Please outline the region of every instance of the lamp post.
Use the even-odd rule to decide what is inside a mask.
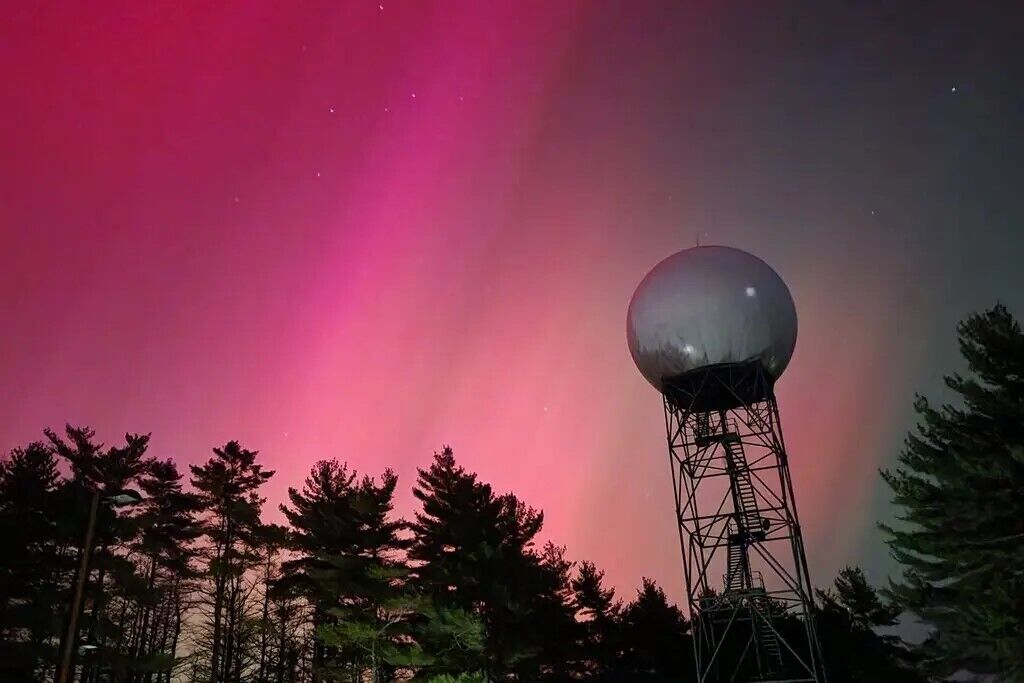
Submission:
[[[89,516],[71,610],[69,617],[68,629],[63,649],[58,677],[58,683],[68,683],[70,675],[70,666],[74,644],[77,639],[77,623],[83,597],[85,583],[87,578],[89,558],[92,552],[97,514],[100,502],[100,492],[97,487],[92,493]],[[141,494],[131,490],[125,490],[103,498],[103,502],[115,507],[142,502]]]

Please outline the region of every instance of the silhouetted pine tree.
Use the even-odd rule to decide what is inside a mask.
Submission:
[[[633,681],[678,681],[693,678],[692,645],[688,637],[689,625],[682,612],[668,601],[663,590],[652,579],[644,578],[636,598],[622,610],[620,626],[622,633],[622,656],[618,664],[615,679]]]
[[[288,489],[291,506],[279,506],[290,524],[290,546],[295,556],[284,563],[282,579],[275,585],[281,595],[304,598],[308,602],[310,626],[313,632],[322,624],[326,623],[335,597],[329,592],[323,592],[313,574],[319,569],[329,569],[327,558],[350,547],[354,533],[348,496],[356,475],[335,460],[317,462],[309,473],[301,492],[293,488]],[[314,681],[320,680],[320,674],[328,655],[320,641],[314,639],[311,643]]]
[[[123,648],[130,656],[129,670],[131,683],[147,683],[169,679],[176,661],[175,657],[184,615],[182,590],[189,591],[196,576],[193,561],[195,554],[194,542],[202,534],[196,518],[200,505],[196,496],[183,490],[183,476],[170,460],[153,462],[148,475],[139,482],[144,498],[137,521],[141,531],[134,547],[145,583],[143,597],[129,609],[127,605],[121,616],[122,623],[130,624],[131,630]]]
[[[274,585],[281,577],[280,556],[288,546],[288,528],[275,524],[263,525],[258,535],[260,559],[259,566],[259,588],[261,608],[258,626],[258,668],[254,680],[260,683],[265,683],[273,678],[275,670],[287,668],[287,642],[281,648],[278,636],[278,625],[274,619],[273,600]]]
[[[519,578],[520,587],[510,591],[515,607],[510,610],[512,622],[510,630],[523,649],[533,654],[514,663],[511,670],[518,680],[557,681],[575,680],[583,674],[585,664],[580,645],[583,627],[575,618],[571,580],[573,564],[565,558],[565,548],[548,542],[538,555],[528,550],[524,570]],[[524,597],[515,598],[517,591]]]
[[[542,618],[566,625],[563,615],[569,613],[567,581],[562,570],[543,558],[533,549],[534,538],[543,524],[543,514],[531,509],[511,494],[495,496],[489,485],[477,481],[477,477],[456,464],[452,448],[445,447],[428,469],[419,469],[414,495],[423,504],[412,525],[415,540],[409,551],[417,583],[440,605],[472,612],[482,619],[486,634],[485,674],[492,680],[517,672],[560,675],[556,652],[562,654],[561,641],[544,640]],[[471,671],[465,661],[448,665],[440,659],[429,671],[433,675]],[[554,615],[554,605],[561,605],[562,615]]]
[[[273,633],[273,653],[268,663],[267,681],[275,683],[294,683],[309,680],[308,671],[305,661],[311,648],[309,644],[312,634],[306,626],[307,622],[306,610],[300,598],[287,592],[275,590],[273,586],[270,593],[271,603],[270,625]]]
[[[200,553],[203,584],[193,644],[197,679],[214,683],[234,683],[249,679],[256,662],[247,646],[249,637],[254,637],[258,606],[253,602],[257,581],[248,572],[260,562],[261,507],[265,500],[259,495],[260,487],[274,474],[256,463],[257,452],[244,449],[234,440],[222,447],[213,449],[214,455],[203,466],[191,466],[192,483],[203,511],[200,523],[206,542]]]
[[[125,445],[107,447],[93,442],[95,435],[91,429],[66,426],[63,437],[48,429],[44,432],[56,453],[70,464],[72,477],[64,489],[69,496],[61,508],[69,520],[67,528],[74,531],[79,557],[83,550],[82,546],[93,491],[98,491],[100,497],[90,562],[85,584],[83,612],[78,621],[79,631],[77,642],[94,646],[89,655],[80,658],[74,649],[73,663],[82,667],[82,681],[89,683],[97,680],[101,671],[125,672],[127,657],[121,649],[125,636],[122,608],[125,603],[136,602],[143,597],[144,583],[130,555],[130,547],[140,530],[131,508],[119,509],[109,499],[128,491],[137,491],[141,481],[151,470],[153,459],[146,456],[150,435],[125,434]],[[68,605],[74,581],[68,580]]]
[[[279,584],[282,589],[290,589],[305,596],[313,607],[314,629],[321,641],[315,661],[317,675],[336,677],[340,675],[356,676],[368,670],[373,680],[383,680],[408,642],[408,623],[397,601],[405,572],[398,553],[408,544],[398,537],[404,523],[391,517],[397,477],[389,470],[385,471],[378,482],[370,476],[360,478],[344,464],[331,460],[318,462],[307,477],[303,491],[289,489],[290,505],[281,508],[292,527],[291,546],[297,556],[285,563],[285,577]]]
[[[36,441],[25,448],[12,451],[8,460],[0,463],[0,561],[0,680],[16,683],[42,680],[47,673],[52,673],[56,660],[57,628],[66,600],[64,571],[69,564],[62,555],[57,523],[57,494],[61,484],[54,452],[45,444]]]
[[[945,384],[957,394],[963,405],[935,408],[922,396],[914,404],[920,418],[918,433],[908,436],[897,468],[881,473],[894,492],[893,502],[901,509],[900,526],[884,526],[894,558],[904,567],[903,578],[891,587],[891,594],[905,607],[936,629],[921,649],[928,670],[942,677],[961,669],[997,675],[1003,680],[1024,680],[1024,519],[1024,369],[1024,333],[1005,307],[999,305],[983,313],[972,316],[958,326],[961,352],[968,362],[969,374],[947,376]]]
[[[130,487],[142,488],[145,502],[130,509],[101,508],[77,642],[98,647],[75,664],[78,682],[99,682],[101,672],[130,683],[170,683],[177,657],[188,651],[191,681],[226,683],[296,683],[313,680],[380,681],[411,677],[415,680],[646,681],[690,680],[693,655],[686,621],[654,582],[646,579],[635,600],[623,608],[591,562],[574,569],[560,546],[533,547],[543,516],[510,494],[500,496],[457,464],[448,447],[419,476],[413,493],[423,504],[408,540],[401,534],[406,525],[391,515],[397,478],[388,470],[378,480],[359,476],[334,460],[316,464],[301,492],[289,489],[290,506],[281,506],[292,528],[262,524],[260,487],[272,475],[255,462],[256,454],[230,442],[201,467],[192,467],[194,494],[184,490],[176,466],[146,457],[147,436],[128,435],[124,446],[104,449],[89,430],[68,428],[62,438],[48,431],[49,442],[15,450],[0,471],[0,673],[5,681],[45,680],[51,678],[78,561],[92,489],[108,494]],[[913,668],[914,659],[897,638],[876,632],[892,624],[896,608],[883,603],[858,570],[848,569],[823,593],[820,623],[832,677],[837,681],[925,681]],[[780,617],[779,629],[799,635],[800,621]],[[56,453],[71,465],[68,479],[61,479]],[[977,545],[978,552],[1006,552],[998,543]]]
[[[817,592],[820,605],[817,622],[822,643],[829,680],[835,683],[873,682],[882,683],[924,683],[928,680],[914,668],[914,658],[908,648],[897,636],[881,634],[878,630],[895,625],[900,608],[883,603],[877,592],[868,584],[862,571],[858,568],[846,567],[835,580],[833,589]]]
[[[576,575],[572,580],[573,602],[576,616],[581,626],[579,651],[584,664],[583,673],[587,680],[600,681],[612,680],[615,664],[620,654],[620,633],[618,622],[622,608],[621,601],[615,600],[614,589],[604,587],[604,573],[591,562],[585,561],[580,564]]]

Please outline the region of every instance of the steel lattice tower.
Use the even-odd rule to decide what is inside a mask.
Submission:
[[[730,681],[823,682],[825,678],[814,620],[812,593],[773,384],[759,361],[749,363],[711,365],[664,381],[662,386],[668,442],[698,679],[701,683]]]

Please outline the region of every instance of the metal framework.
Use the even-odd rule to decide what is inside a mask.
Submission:
[[[662,383],[666,425],[693,638],[697,680],[702,683],[733,681],[825,682],[820,648],[813,617],[813,599],[773,384],[760,362],[719,365],[692,371]]]

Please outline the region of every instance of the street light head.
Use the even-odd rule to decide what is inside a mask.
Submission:
[[[116,507],[136,504],[142,502],[142,495],[133,490],[127,489],[109,496],[105,498],[105,502]]]

